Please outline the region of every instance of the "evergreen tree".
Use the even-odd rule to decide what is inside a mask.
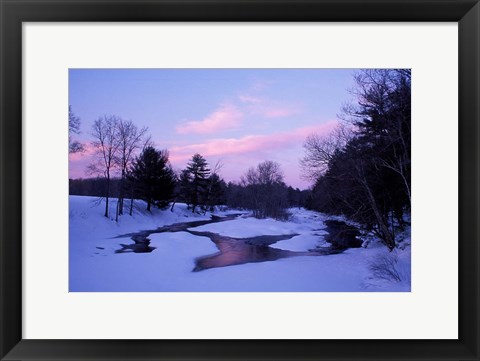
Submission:
[[[220,178],[218,174],[214,173],[210,175],[208,182],[209,184],[208,189],[207,202],[205,210],[215,211],[214,210],[215,205],[226,204],[226,190],[227,186],[224,180]]]
[[[165,150],[160,151],[148,145],[136,159],[131,169],[129,177],[135,190],[135,194],[141,199],[147,202],[147,210],[151,211],[151,204],[161,208],[165,208],[172,199],[175,186],[175,175],[168,161],[168,152]]]
[[[208,196],[208,187],[210,172],[207,161],[201,155],[197,153],[192,158],[187,165],[186,171],[189,178],[189,183],[184,196],[189,204],[192,206],[192,212],[194,212],[197,206],[205,204]]]
[[[316,143],[324,153],[328,155],[326,166],[316,181],[309,204],[315,209],[327,213],[342,214],[372,230],[385,244],[391,250],[395,248],[395,224],[404,227],[403,212],[410,210],[410,146],[411,98],[410,94],[411,74],[409,69],[366,69],[355,76],[356,87],[353,93],[358,97],[357,104],[352,104],[344,109],[344,119],[355,125],[356,129],[346,143],[339,147],[329,148],[329,142]],[[309,156],[316,153],[310,151]],[[307,149],[312,143],[307,143]]]
[[[187,169],[185,169],[180,172],[179,181],[179,193],[180,199],[184,201],[187,205],[189,208],[190,206],[190,201],[192,197],[191,192],[192,189],[191,184],[191,178],[190,174]]]

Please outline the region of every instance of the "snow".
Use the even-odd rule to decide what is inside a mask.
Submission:
[[[303,234],[294,237],[290,239],[280,241],[272,245],[273,248],[299,252],[308,251],[315,248],[320,247],[327,247],[330,245],[321,238],[314,234]],[[322,233],[315,233],[318,234],[326,234],[327,232]]]
[[[318,223],[318,219],[325,219],[325,217],[319,217],[318,213],[301,209],[291,209],[290,211],[295,213],[293,217],[288,221],[280,221],[272,219],[261,219],[240,217],[235,220],[218,223],[209,224],[193,228],[197,231],[207,231],[234,238],[244,238],[265,235],[272,235],[295,234],[298,235],[288,240],[279,241],[271,246],[274,248],[300,252],[309,250],[317,247],[325,247],[329,245],[320,237],[328,233]],[[316,224],[312,220],[317,222]]]
[[[210,219],[211,214],[194,214],[183,204],[175,204],[174,211],[153,209],[151,213],[145,211],[145,205],[140,201],[136,201],[137,207],[133,215],[122,215],[118,223],[103,216],[105,204],[92,197],[70,196],[69,287],[71,292],[117,292],[134,291],[145,292],[240,291],[257,292],[278,291],[321,292],[410,291],[410,246],[409,231],[405,233],[401,247],[394,251],[397,258],[397,266],[404,279],[401,283],[372,277],[370,264],[380,257],[392,257],[387,249],[377,241],[371,239],[367,248],[349,249],[340,254],[324,256],[301,256],[278,259],[274,261],[253,263],[209,269],[192,273],[196,258],[218,253],[218,249],[210,239],[185,232],[150,234],[150,246],[157,248],[150,253],[115,253],[124,244],[132,244],[130,237],[116,238],[117,236],[176,223]],[[297,234],[293,238],[272,244],[272,248],[301,252],[317,247],[329,246],[322,237],[326,234],[323,222],[328,217],[319,213],[296,208],[290,210],[292,217],[285,222],[268,219],[260,220],[244,215],[232,220],[195,227],[190,230],[212,232],[235,238],[244,238],[265,235]],[[235,213],[246,213],[238,210],[223,210],[213,214],[220,216]],[[111,204],[112,216],[116,205],[116,199]]]

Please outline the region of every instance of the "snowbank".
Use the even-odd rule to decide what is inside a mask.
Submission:
[[[410,278],[397,282],[374,278],[369,266],[375,259],[388,253],[387,249],[376,242],[371,242],[368,248],[350,249],[340,254],[325,256],[304,256],[285,258],[269,262],[251,263],[192,272],[197,257],[215,254],[219,250],[209,238],[198,236],[186,232],[151,234],[151,246],[156,248],[152,253],[114,253],[124,244],[132,244],[130,237],[116,238],[117,236],[181,222],[210,219],[211,214],[192,214],[183,203],[175,205],[174,211],[153,209],[151,213],[145,211],[145,203],[138,201],[133,216],[123,215],[118,222],[103,217],[104,204],[93,197],[70,196],[69,291],[142,291],[146,292],[165,291],[259,291],[298,291],[302,292],[321,291],[410,291]],[[236,238],[243,238],[264,235],[298,234],[293,238],[275,243],[271,247],[294,251],[303,251],[327,245],[323,238],[325,234],[324,215],[302,209],[291,209],[292,217],[287,223],[270,219],[260,220],[241,216],[234,220],[191,228],[197,231],[208,231]],[[407,275],[410,269],[410,246],[406,245],[403,250],[397,250],[397,266]],[[214,213],[218,216],[239,212],[235,210]],[[116,205],[114,200],[111,204],[112,213]]]

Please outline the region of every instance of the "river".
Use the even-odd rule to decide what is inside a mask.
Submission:
[[[322,256],[340,253],[349,248],[361,246],[362,242],[356,237],[360,234],[355,228],[341,221],[325,221],[327,234],[324,239],[330,243],[330,247],[317,248],[304,252],[289,251],[276,248],[270,246],[278,241],[290,239],[298,235],[296,234],[272,235],[263,235],[254,237],[242,238],[230,237],[211,232],[196,231],[191,229],[208,224],[229,221],[233,221],[243,214],[230,214],[224,217],[212,216],[210,220],[206,220],[177,223],[160,227],[156,229],[142,231],[120,235],[114,238],[123,238],[130,237],[134,244],[120,244],[121,248],[114,253],[146,253],[154,251],[155,247],[150,246],[151,240],[149,235],[170,232],[186,232],[199,237],[207,237],[218,247],[218,252],[200,257],[195,260],[194,272],[200,271],[212,268],[229,266],[255,262],[273,261],[283,258],[301,256]]]

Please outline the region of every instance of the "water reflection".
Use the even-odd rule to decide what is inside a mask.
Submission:
[[[188,231],[190,233],[197,236],[202,236],[209,237],[215,244],[220,251],[215,254],[196,259],[196,265],[193,271],[199,271],[211,268],[259,262],[272,261],[282,258],[300,255],[313,255],[308,252],[293,252],[269,247],[268,244],[274,243],[281,240],[289,239],[297,235],[296,234],[272,236],[268,235],[250,238],[237,238],[222,236],[215,233],[208,232]]]
[[[183,222],[160,227],[156,229],[121,235],[114,238],[130,237],[134,242],[133,244],[119,244],[122,248],[115,251],[115,253],[149,253],[156,249],[150,246],[150,235],[168,232],[187,232],[196,236],[208,237],[217,247],[219,251],[213,254],[200,257],[195,260],[194,272],[215,268],[250,263],[273,261],[283,258],[299,256],[321,256],[341,253],[348,248],[361,247],[362,241],[357,237],[359,233],[356,228],[340,221],[329,220],[325,221],[327,234],[324,239],[330,243],[330,247],[317,248],[303,252],[291,251],[268,247],[281,240],[286,240],[297,236],[297,234],[275,235],[267,235],[245,238],[238,238],[223,236],[218,233],[197,231],[189,229],[208,224],[234,220],[243,214],[231,214],[224,217],[212,216],[210,220]]]
[[[157,248],[149,246],[151,241],[152,240],[148,238],[142,234],[143,235],[135,235],[130,238],[136,243],[132,244],[121,244],[119,245],[123,248],[115,251],[115,253],[131,253],[129,252],[138,253],[148,253],[152,252],[152,251]]]
[[[356,227],[349,225],[342,221],[332,220],[323,221],[327,227],[325,230],[329,233],[325,236],[325,240],[330,243],[332,248],[339,250],[344,250],[350,248],[360,248],[364,242],[357,237],[361,234]]]

